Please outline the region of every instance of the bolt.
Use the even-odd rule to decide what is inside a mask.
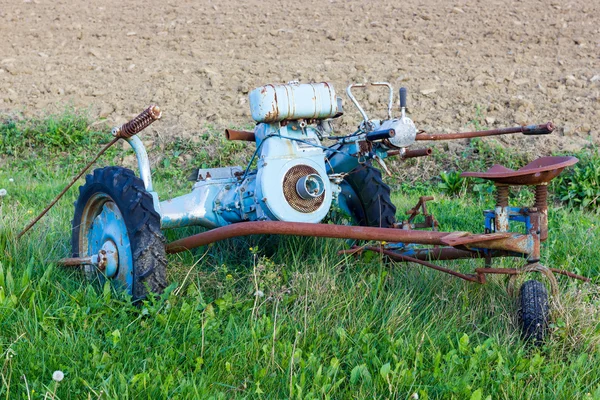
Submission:
[[[102,271],[104,271],[105,270],[107,265],[108,259],[106,255],[106,251],[102,249],[102,250],[99,251],[98,256],[97,263],[98,261],[97,268]]]

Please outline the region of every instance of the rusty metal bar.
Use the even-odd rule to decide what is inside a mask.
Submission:
[[[492,130],[443,134],[427,134],[425,133],[417,134],[415,140],[420,141],[427,141],[425,140],[434,141],[460,139],[492,136],[517,133],[522,133],[526,135],[531,135],[550,134],[554,129],[554,123],[550,122],[540,125],[532,125],[498,129]]]
[[[501,250],[528,255],[532,254],[534,251],[533,245],[536,243],[530,243],[530,235],[502,232],[497,232],[495,233],[481,235],[473,235],[462,238],[452,239],[445,240],[446,244],[452,246],[458,246],[463,245],[468,248],[479,249]],[[491,234],[500,236],[502,234],[508,234],[508,237],[500,237],[496,239],[476,241],[477,237],[480,236],[484,238],[489,238]]]
[[[423,260],[435,260],[440,261],[445,260],[468,259],[484,258],[485,254],[481,252],[473,251],[469,251],[461,250],[450,247],[438,247],[436,248],[417,250],[415,252],[411,257],[416,259]]]
[[[429,261],[433,260],[438,261],[442,261],[464,259],[471,259],[486,258],[486,253],[475,250],[468,251],[458,249],[451,247],[436,247],[430,248],[416,249],[410,257],[420,260]],[[338,251],[338,254],[353,254],[362,252],[366,250],[379,252],[379,248],[375,248],[371,246],[363,246],[361,247],[354,247],[350,249],[342,250]],[[500,257],[523,257],[507,251],[495,250],[489,256],[495,258]]]
[[[354,254],[365,250],[370,251],[378,252],[387,256],[394,260],[399,261],[415,262],[433,269],[450,274],[465,280],[485,284],[485,274],[518,275],[529,271],[525,269],[523,270],[511,268],[475,268],[476,275],[470,274],[463,274],[450,269],[438,266],[421,259],[420,257],[429,256],[438,260],[447,260],[467,258],[479,258],[485,256],[478,253],[468,254],[461,253],[469,253],[457,249],[449,248],[444,248],[427,250],[427,254],[424,252],[417,257],[412,257],[399,254],[393,251],[371,246],[366,246],[349,250],[349,254]],[[590,282],[589,278],[578,275],[568,271],[552,268],[547,268],[553,273],[564,275],[568,277],[586,282]],[[435,258],[437,254],[441,258]]]
[[[78,267],[81,265],[94,265],[98,263],[94,261],[92,256],[89,257],[84,257],[66,258],[62,258],[56,262],[57,264],[62,266],[65,267]]]
[[[109,261],[107,255],[107,250],[101,249],[98,254],[86,257],[64,258],[56,262],[58,265],[65,266],[95,265],[99,270],[104,271],[107,266]],[[114,253],[110,255],[114,257]]]
[[[402,156],[402,159],[414,158],[419,157],[428,156],[432,154],[432,149],[430,148],[427,148],[423,149],[406,150]]]
[[[434,260],[439,261],[463,259],[471,259],[484,258],[485,254],[481,252],[460,250],[450,247],[434,247],[436,248],[421,249],[415,250],[410,257],[415,259],[427,261]],[[361,246],[359,247],[353,247],[349,249],[339,250],[337,255],[342,255],[347,254],[351,255],[365,251],[375,251],[379,252],[379,249],[371,246]]]
[[[432,154],[432,149],[430,148],[423,148],[425,149],[403,150],[405,151],[397,150],[392,150],[387,152],[387,156],[390,157],[400,155],[402,160],[403,159],[414,158],[419,157],[428,156]]]
[[[534,206],[539,214],[539,231],[540,241],[543,242],[547,240],[548,236],[548,209],[547,205],[548,191],[548,185],[546,184],[535,185],[535,201]]]
[[[562,270],[554,268],[548,268],[554,273],[560,274],[571,278],[572,278],[580,280],[587,282],[591,282],[590,278],[584,277],[565,270]]]
[[[522,272],[517,269],[511,268],[477,268],[476,267],[475,272],[479,274],[497,274],[512,275],[516,275],[522,273]]]
[[[230,238],[258,234],[273,234],[347,239],[385,241],[392,242],[408,242],[418,244],[443,245],[442,238],[450,233],[446,232],[415,231],[386,228],[325,224],[273,221],[260,221],[258,222],[242,222],[217,228],[169,243],[166,248],[167,253],[176,253]]]
[[[403,261],[416,263],[454,276],[462,279],[467,281],[481,283],[479,279],[476,275],[470,274],[465,274],[446,268],[430,263],[430,262],[407,256],[396,253],[390,250],[386,250],[381,248],[373,247],[366,247],[365,250],[375,251],[387,256],[393,260],[398,261]]]
[[[228,140],[232,140],[245,141],[255,142],[256,140],[254,132],[235,130],[230,129],[226,129],[225,131],[226,137]]]
[[[67,191],[67,190],[73,186],[77,181],[98,159],[101,156],[115,143],[120,139],[117,137],[103,147],[97,155],[82,169],[78,175],[74,177],[71,181],[52,201],[40,214],[36,217],[17,235],[17,239],[19,239],[32,227],[50,210]]]
[[[64,258],[57,261],[57,265],[58,264],[62,266],[72,266],[89,265],[93,265],[94,263],[91,256],[90,257],[68,258]]]
[[[517,275],[526,272],[518,269],[508,268],[476,268],[475,272],[479,274],[496,274],[513,275]],[[580,280],[586,282],[590,282],[589,278],[575,274],[571,272],[554,268],[547,268],[554,273],[560,274],[571,278]]]

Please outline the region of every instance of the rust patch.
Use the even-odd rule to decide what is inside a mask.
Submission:
[[[542,157],[533,161],[516,171],[498,164],[489,169],[485,172],[465,172],[460,175],[463,177],[473,177],[485,179],[501,184],[510,185],[540,185],[548,182],[560,174],[564,168],[573,165],[579,161],[576,157],[569,156],[563,157]]]

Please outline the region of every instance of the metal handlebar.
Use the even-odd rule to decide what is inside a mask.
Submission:
[[[383,86],[388,87],[389,91],[388,115],[388,119],[392,119],[393,95],[393,88],[389,83],[385,82],[371,82],[373,83],[368,83],[352,84],[347,87],[346,92],[348,96],[357,108],[361,114],[364,120],[366,125],[368,126],[370,121],[366,113],[362,107],[361,107],[351,91],[352,88],[366,88],[368,85],[373,86]]]

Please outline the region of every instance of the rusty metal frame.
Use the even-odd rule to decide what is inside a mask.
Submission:
[[[473,274],[466,274],[447,268],[432,263],[423,259],[404,255],[382,247],[368,246],[363,246],[340,252],[340,254],[358,254],[364,251],[373,251],[384,255],[396,262],[410,262],[422,265],[435,270],[446,273],[464,280],[481,284],[486,284],[486,274],[496,274],[509,275],[513,283],[515,277],[524,273],[533,272],[539,272],[545,275],[550,281],[553,295],[558,295],[558,285],[554,274],[558,274],[586,282],[590,282],[589,278],[581,276],[565,270],[545,267],[539,263],[529,263],[520,268],[476,268]],[[483,258],[485,254],[474,252],[453,253],[454,248],[437,248],[437,260],[446,260],[470,258]],[[505,257],[510,254],[505,253],[491,255],[494,257]]]
[[[412,208],[405,213],[410,217],[405,221],[396,224],[396,227],[402,229],[429,228],[433,229],[434,231],[438,231],[439,223],[432,214],[428,213],[426,202],[434,200],[434,196],[421,196],[417,204]],[[421,223],[414,223],[414,219],[419,215],[422,215],[425,219],[425,221]]]
[[[436,219],[427,211],[426,202],[434,198],[425,196],[421,197],[417,205],[408,211],[409,219],[391,228],[383,228],[326,224],[299,223],[278,221],[244,222],[218,228],[167,244],[167,253],[176,253],[228,238],[256,234],[274,234],[337,238],[398,243],[403,253],[379,246],[366,246],[339,252],[343,254],[354,254],[364,251],[378,252],[395,261],[416,263],[471,282],[486,283],[486,274],[500,274],[509,275],[513,284],[516,276],[528,272],[541,272],[549,279],[553,293],[558,293],[558,287],[554,273],[588,282],[588,278],[563,270],[548,268],[539,263],[541,243],[547,238],[547,183],[567,166],[578,161],[572,157],[543,157],[516,171],[498,165],[484,173],[465,173],[464,176],[475,176],[491,180],[495,183],[497,191],[493,225],[487,226],[485,234],[473,234],[466,232],[438,232]],[[535,204],[529,208],[511,208],[508,201],[509,185],[535,185]],[[432,260],[472,259],[485,258],[485,268],[475,268],[474,273],[466,274],[434,264]],[[528,263],[523,268],[491,268],[491,260],[496,257],[513,257],[526,258]],[[510,221],[518,217],[527,222],[527,234],[510,233]],[[414,223],[414,219],[420,213],[426,218],[424,223]],[[431,248],[413,249],[414,244],[435,246]],[[433,231],[414,230],[412,228],[429,228]]]

